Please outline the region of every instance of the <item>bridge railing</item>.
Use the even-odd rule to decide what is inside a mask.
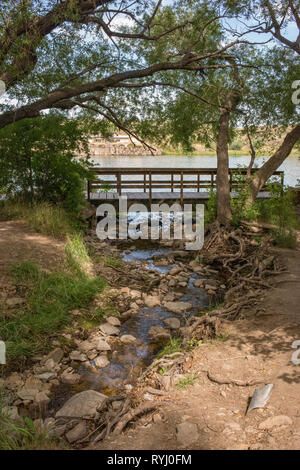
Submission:
[[[216,187],[217,169],[176,169],[154,168],[100,168],[94,167],[89,170],[96,176],[88,181],[87,196],[89,201],[93,192],[115,192],[120,195],[125,192],[137,192],[149,193],[149,199],[152,200],[152,193],[161,190],[172,192],[178,192],[182,201],[184,192],[187,191],[197,192],[206,191]],[[241,186],[242,180],[247,176],[247,170],[241,169],[229,169],[229,176],[230,190],[234,190]],[[272,175],[278,177],[278,181],[283,185],[284,179],[284,172],[280,171],[276,171]],[[258,169],[251,169],[253,174]],[[262,191],[266,189],[262,187]]]

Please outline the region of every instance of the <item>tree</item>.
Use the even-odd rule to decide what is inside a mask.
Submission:
[[[262,86],[263,106],[258,107],[261,117],[266,115],[266,109],[272,114],[279,109],[279,121],[286,126],[294,126],[289,131],[276,151],[250,180],[251,193],[250,202],[254,201],[262,187],[274,172],[290,154],[294,147],[300,139],[300,133],[299,114],[296,107],[291,100],[292,83],[299,77],[300,69],[299,57],[300,53],[300,0],[285,0],[281,1],[271,0],[250,0],[246,3],[229,0],[225,0],[224,6],[228,8],[227,12],[248,20],[248,26],[243,22],[243,33],[239,32],[238,28],[229,30],[234,37],[239,38],[249,33],[268,34],[278,41],[278,46],[274,48],[273,67],[273,72],[276,70],[282,79],[282,65],[287,72],[281,83],[280,96],[276,95],[281,106],[275,101],[273,89],[269,86]],[[287,32],[289,25],[293,25],[294,39]],[[252,164],[256,155],[252,146]],[[287,87],[282,86],[283,82],[290,85],[287,94]],[[277,124],[274,118],[273,125]]]
[[[67,119],[58,115],[52,114],[41,117],[25,119],[0,130],[0,194],[4,193],[6,197],[11,198],[17,197],[27,202],[48,202],[61,204],[71,212],[77,213],[83,202],[83,186],[85,179],[89,176],[88,163],[88,149],[86,139],[87,131],[99,129],[99,123],[92,123],[76,119]],[[87,155],[81,159],[75,158],[79,153]]]
[[[5,0],[0,5],[0,79],[5,83],[9,100],[1,107],[0,128],[25,118],[38,116],[46,109],[70,110],[75,107],[91,109],[115,124],[119,121],[107,108],[106,95],[123,87],[139,84],[142,79],[155,76],[164,71],[175,72],[183,69],[189,73],[202,72],[216,67],[227,68],[231,66],[224,61],[224,56],[236,41],[224,45],[206,38],[210,29],[218,19],[213,10],[208,8],[205,1],[176,1],[172,7],[162,7],[162,1],[128,0],[17,0],[13,3]],[[147,50],[151,46],[161,54],[149,53],[142,58],[141,49]],[[184,8],[189,4],[193,4],[186,15]],[[184,44],[184,48],[177,47],[177,41]],[[180,9],[181,15],[175,14]]]

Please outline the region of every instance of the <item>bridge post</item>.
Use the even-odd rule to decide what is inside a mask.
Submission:
[[[118,171],[117,176],[117,191],[120,196],[122,191],[122,186],[121,175]]]
[[[181,172],[180,187],[180,197],[181,205],[183,208],[183,172]]]

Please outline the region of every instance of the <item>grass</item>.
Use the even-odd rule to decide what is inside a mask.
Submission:
[[[77,227],[75,220],[68,212],[58,205],[53,205],[46,203],[35,204],[31,206],[17,201],[1,201],[0,208],[0,217],[7,219],[24,219],[29,225],[33,229],[37,232],[60,239],[66,239],[68,235],[75,232]]]
[[[198,374],[196,373],[192,373],[181,379],[177,382],[176,387],[180,389],[185,389],[194,384],[198,377]]]
[[[16,421],[9,416],[6,406],[4,406],[4,397],[3,393],[0,393],[0,450],[57,450],[65,448],[65,446],[55,438],[51,437],[44,431],[37,429],[30,418],[20,418]]]
[[[180,338],[174,338],[170,340],[162,350],[158,353],[157,358],[158,359],[162,357],[167,354],[172,354],[178,352],[180,352],[182,344],[182,339]]]
[[[77,236],[69,239],[66,245],[66,265],[64,271],[49,273],[43,273],[35,263],[28,261],[12,266],[12,273],[16,283],[22,283],[27,287],[26,306],[22,310],[6,316],[2,313],[0,317],[0,337],[6,342],[8,362],[16,360],[21,356],[29,358],[37,354],[46,352],[49,348],[49,336],[54,335],[63,328],[71,324],[72,320],[71,310],[76,309],[86,308],[94,297],[107,286],[104,278],[94,277],[85,271],[91,262],[81,237]],[[83,321],[93,325],[102,318],[104,312],[95,310],[85,314]]]

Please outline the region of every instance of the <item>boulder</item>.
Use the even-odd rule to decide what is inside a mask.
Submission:
[[[105,323],[100,326],[100,331],[104,334],[108,336],[114,336],[118,335],[120,330],[115,326],[114,326],[109,323]]]
[[[73,443],[84,438],[87,434],[88,431],[87,426],[85,421],[82,421],[79,423],[72,429],[68,432],[66,434],[66,439],[67,439],[69,443]]]
[[[52,359],[56,365],[57,364],[63,359],[64,353],[62,349],[61,348],[57,348],[53,350],[45,357],[45,362],[50,359]]]
[[[75,351],[77,350],[70,352],[70,358],[71,360],[83,362],[86,361],[86,357],[85,354],[84,354],[79,351]]]
[[[56,418],[61,417],[77,418],[81,418],[85,416],[91,417],[95,417],[97,414],[97,408],[104,403],[107,398],[105,394],[92,390],[87,390],[77,394],[70,398],[56,414]]]
[[[78,348],[81,352],[86,353],[91,350],[95,348],[95,346],[92,342],[88,341],[84,341],[78,344]]]
[[[180,327],[180,320],[178,318],[172,317],[164,320],[165,325],[169,328],[172,329],[179,329]]]
[[[109,316],[111,317],[107,317],[106,320],[110,325],[117,327],[121,326],[121,322],[120,321],[117,317],[113,316]]]
[[[164,305],[165,309],[173,313],[178,314],[184,313],[186,311],[191,309],[193,305],[188,302],[174,301],[176,302],[165,302]]]
[[[73,385],[79,382],[80,380],[80,375],[75,373],[74,372],[72,368],[68,368],[60,375],[60,379],[62,383],[67,384]]]
[[[104,368],[108,366],[110,362],[109,362],[108,358],[105,355],[101,355],[97,357],[94,360],[96,367],[100,368]]]
[[[131,344],[136,342],[137,340],[134,336],[130,335],[126,335],[126,334],[120,337],[121,342],[125,344]]]
[[[149,295],[144,298],[144,303],[146,307],[151,308],[155,308],[155,307],[160,305],[160,301],[158,297],[157,296],[153,296]]]
[[[162,327],[158,326],[154,326],[150,328],[148,333],[150,338],[155,341],[167,340],[171,339],[170,333],[165,329]]]
[[[94,348],[98,351],[110,351],[111,349],[110,345],[103,339],[101,338],[97,338],[93,339],[93,344]]]

